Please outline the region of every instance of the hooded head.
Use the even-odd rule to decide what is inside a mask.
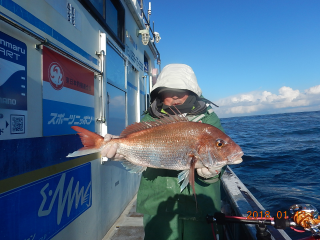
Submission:
[[[190,91],[194,93],[199,97],[201,96],[202,92],[197,82],[197,79],[194,72],[190,66],[183,64],[170,64],[165,66],[159,75],[156,83],[153,87],[151,91],[151,99],[154,99],[159,92],[165,88],[186,90]]]

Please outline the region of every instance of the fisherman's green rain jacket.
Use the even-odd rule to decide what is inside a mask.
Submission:
[[[180,193],[180,185],[178,182],[178,175],[180,171],[161,169],[147,168],[147,170],[143,172],[137,198],[137,212],[150,215],[174,214],[178,214],[179,218],[204,221],[206,214],[213,214],[217,211],[220,211],[221,206],[220,183],[220,177],[223,172],[210,179],[203,178],[196,174],[195,175],[195,187],[197,202],[197,206],[190,184]],[[219,119],[210,106],[205,113],[194,117],[188,120],[194,121],[195,118],[198,123],[199,119],[203,123],[209,124],[224,131],[222,127]],[[153,118],[147,113],[142,119],[141,121],[153,121]]]

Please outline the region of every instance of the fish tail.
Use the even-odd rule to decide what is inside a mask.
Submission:
[[[195,189],[195,165],[197,161],[198,160],[194,157],[192,157],[190,164],[189,181],[190,184],[192,188],[194,197],[195,197],[196,206],[196,210],[198,213],[197,201]]]
[[[72,153],[70,153],[66,156],[69,157],[78,157],[86,155],[100,152],[100,149],[96,149],[80,150],[79,148],[79,150]]]
[[[81,127],[76,126],[72,126],[71,128],[76,131],[77,131],[83,145],[83,148],[79,149],[79,150],[72,153],[67,156],[68,157],[74,157],[81,156],[93,153],[100,152],[100,148],[102,145],[104,141],[104,138],[101,136],[95,133]]]

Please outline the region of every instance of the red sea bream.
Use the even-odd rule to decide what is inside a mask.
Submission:
[[[194,170],[198,168],[207,168],[223,166],[227,164],[237,164],[242,162],[243,153],[241,149],[233,140],[220,130],[210,125],[198,122],[190,122],[184,117],[174,115],[164,117],[151,122],[141,122],[130,125],[121,133],[120,138],[113,139],[109,142],[105,142],[103,137],[97,134],[77,126],[72,127],[80,136],[84,147],[73,153],[68,155],[68,157],[75,157],[101,151],[106,145],[117,143],[118,145],[117,153],[122,155],[127,159],[121,161],[124,166],[132,172],[141,173],[148,167],[169,169],[182,171],[178,176],[179,184],[182,180],[181,191],[186,187],[189,181],[194,191]]]

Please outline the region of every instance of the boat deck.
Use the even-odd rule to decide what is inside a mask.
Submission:
[[[135,194],[135,196],[128,205],[121,215],[110,229],[103,239],[104,240],[143,240],[144,238],[143,218],[143,214],[137,213],[136,210],[136,201],[137,197]]]

